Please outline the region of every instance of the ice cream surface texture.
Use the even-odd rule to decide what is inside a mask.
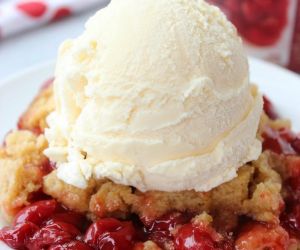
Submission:
[[[85,188],[90,178],[107,178],[117,183],[133,186],[142,191],[152,190],[171,191],[190,190],[207,191],[235,177],[238,168],[245,163],[257,158],[261,151],[261,144],[256,136],[262,108],[262,98],[255,88],[249,84],[248,62],[236,30],[220,11],[201,0],[113,0],[109,6],[96,13],[87,23],[84,33],[76,39],[64,42],[59,50],[54,87],[57,110],[48,117],[49,129],[45,132],[50,146],[44,153],[58,165],[58,177],[64,181],[80,188]]]

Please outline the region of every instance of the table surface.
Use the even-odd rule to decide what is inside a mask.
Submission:
[[[90,15],[91,16],[99,8],[103,7],[106,4],[101,4],[95,9],[84,13],[80,15],[73,16],[62,20],[58,22],[29,31],[4,40],[0,42],[0,81],[10,77],[14,74],[34,65],[47,61],[55,59],[58,47],[62,41],[68,38],[73,38],[81,34],[84,28],[84,24]]]

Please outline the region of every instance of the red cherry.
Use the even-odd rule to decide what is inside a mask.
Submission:
[[[291,145],[289,141],[292,134],[287,134],[289,133],[285,130],[276,130],[269,127],[266,127],[262,135],[263,139],[263,149],[266,150],[270,150],[278,154],[293,155],[295,154],[295,151]]]
[[[30,222],[26,222],[26,223],[19,224],[12,228],[8,227],[6,227],[0,230],[0,240],[4,241],[9,247],[16,249],[24,249],[24,248],[27,243],[29,239],[39,228],[34,224]]]
[[[84,242],[85,242],[92,247],[97,248],[97,247],[102,250],[130,250],[132,249],[135,236],[135,231],[131,222],[122,222],[112,218],[103,219],[99,220],[91,225],[87,231],[84,238]]]
[[[293,207],[290,212],[284,213],[281,217],[281,222],[284,228],[288,230],[291,234],[298,238],[300,237],[300,205],[297,205]]]
[[[171,232],[178,226],[186,223],[189,222],[192,217],[191,215],[179,213],[171,213],[163,216],[155,220],[150,223],[146,223],[149,224],[145,226],[147,231],[149,235],[149,239],[153,241],[160,246],[163,247],[166,242],[167,241],[172,239],[173,237]]]
[[[76,227],[81,230],[83,230],[87,223],[86,217],[82,214],[71,211],[65,211],[67,212],[57,213],[56,213],[50,216],[48,220],[48,221],[45,222],[46,225],[49,225],[58,222],[62,222],[74,225]]]
[[[294,141],[293,140],[291,144],[293,148],[297,153],[298,154],[300,155],[300,137],[297,137]]]
[[[282,128],[278,130],[279,134],[280,137],[283,138],[286,142],[290,143],[294,141],[296,137],[295,135],[290,129],[286,128]]]
[[[286,193],[285,201],[288,205],[298,203],[300,202],[300,157],[298,156],[288,156],[290,157],[286,157],[286,172],[287,176],[288,176],[286,180],[284,180],[283,186],[285,187]]]
[[[38,231],[30,238],[30,242],[27,245],[28,248],[32,250],[37,250],[46,248],[52,245],[59,244],[59,245],[70,242],[71,241],[76,238],[76,236],[80,235],[80,231],[74,226],[73,225],[62,222],[57,222],[46,226],[42,228]]]
[[[154,242],[159,246],[164,249],[165,247],[163,246],[168,245],[174,244],[172,242],[172,238],[174,237],[171,237],[169,232],[167,231],[154,231],[156,232],[152,232],[148,237],[148,239]]]
[[[28,196],[27,200],[31,203],[34,203],[38,201],[46,200],[50,200],[52,197],[46,194],[42,191],[42,188],[38,190],[38,191],[30,193]]]
[[[17,4],[16,8],[22,11],[29,16],[34,18],[38,18],[42,16],[46,11],[47,10],[47,6],[43,2],[39,1],[29,1],[25,2],[22,2]]]
[[[38,167],[41,169],[43,176],[44,176],[50,173],[56,168],[55,164],[51,162],[47,159],[41,166]]]
[[[196,230],[192,227],[184,226],[184,227],[180,229],[179,234],[180,235],[175,238],[175,241],[176,249],[181,250],[196,250],[200,249],[207,250],[213,250],[217,249],[214,246],[214,242],[210,235],[205,232],[199,231],[201,230]]]
[[[71,15],[71,10],[69,8],[65,7],[62,7],[57,10],[56,11],[51,20],[51,22],[57,21],[61,19]]]
[[[299,192],[300,190],[300,179],[297,175],[297,177],[292,177],[288,178],[285,182],[285,185],[291,188],[291,192]]]
[[[163,216],[157,219],[150,223],[148,224],[150,225],[146,226],[148,231],[150,232],[161,231],[167,231],[169,232],[173,230],[176,226],[184,224],[188,222],[189,222],[192,217],[191,215],[180,213],[174,212],[176,213],[170,213]]]
[[[290,157],[286,157],[286,169],[289,176],[295,178],[299,178],[300,180],[300,157],[298,156],[288,156]]]
[[[286,180],[285,180],[284,184],[285,188],[286,186],[287,194],[285,198],[285,202],[288,204],[292,204],[300,202],[300,178],[298,177],[291,177]]]
[[[93,250],[93,248],[82,242],[76,240],[62,245],[55,245],[51,246],[48,250]]]
[[[258,223],[249,223],[244,226],[241,231],[237,238],[235,245],[235,250],[252,250],[254,249],[259,250],[270,249],[275,250],[279,250],[288,249],[289,241],[289,236],[287,232],[283,228],[279,226],[271,227]]]
[[[263,96],[264,104],[263,108],[268,117],[273,120],[278,119],[279,117],[273,105],[269,99],[265,96]]]
[[[24,122],[26,118],[27,117],[21,116],[18,121],[17,124],[17,128],[20,130],[27,130],[26,125],[25,128],[23,122]],[[39,135],[43,133],[42,129],[39,127],[33,127],[35,128],[31,128],[30,131],[37,135]]]
[[[194,225],[190,223],[182,226],[178,231],[175,236],[175,246],[176,250],[197,250],[201,249],[206,250],[233,250],[233,246],[212,228],[208,226],[204,225]]]
[[[13,225],[15,225],[26,222],[31,222],[37,225],[40,225],[43,221],[47,219],[57,210],[58,206],[57,202],[54,200],[45,200],[43,201],[39,201],[32,204],[26,207],[19,212],[16,216],[14,220]]]

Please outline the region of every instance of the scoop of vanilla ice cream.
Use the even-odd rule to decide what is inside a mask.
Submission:
[[[262,109],[262,98],[255,88],[249,84],[248,62],[236,30],[220,11],[201,0],[113,0],[109,6],[96,13],[87,23],[84,33],[76,39],[64,42],[59,51],[54,85],[56,109],[48,118],[49,128],[45,133],[50,145],[45,154],[58,165],[57,175],[62,181],[85,189],[90,178],[107,178],[117,183],[133,186],[142,191],[152,190],[171,191],[190,190],[207,191],[235,177],[238,168],[247,162],[256,159],[261,151],[261,143],[255,138]]]

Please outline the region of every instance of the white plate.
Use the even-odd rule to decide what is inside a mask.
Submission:
[[[251,81],[259,85],[261,91],[265,94],[275,103],[276,107],[281,115],[292,120],[293,127],[296,131],[300,131],[300,79],[298,75],[282,68],[260,60],[251,58],[250,61],[250,69]],[[48,62],[20,73],[7,80],[0,82],[0,142],[7,132],[14,128],[18,118],[20,115],[27,107],[45,80],[49,79],[53,75],[54,67],[54,62]],[[0,250],[9,249],[0,244]]]

